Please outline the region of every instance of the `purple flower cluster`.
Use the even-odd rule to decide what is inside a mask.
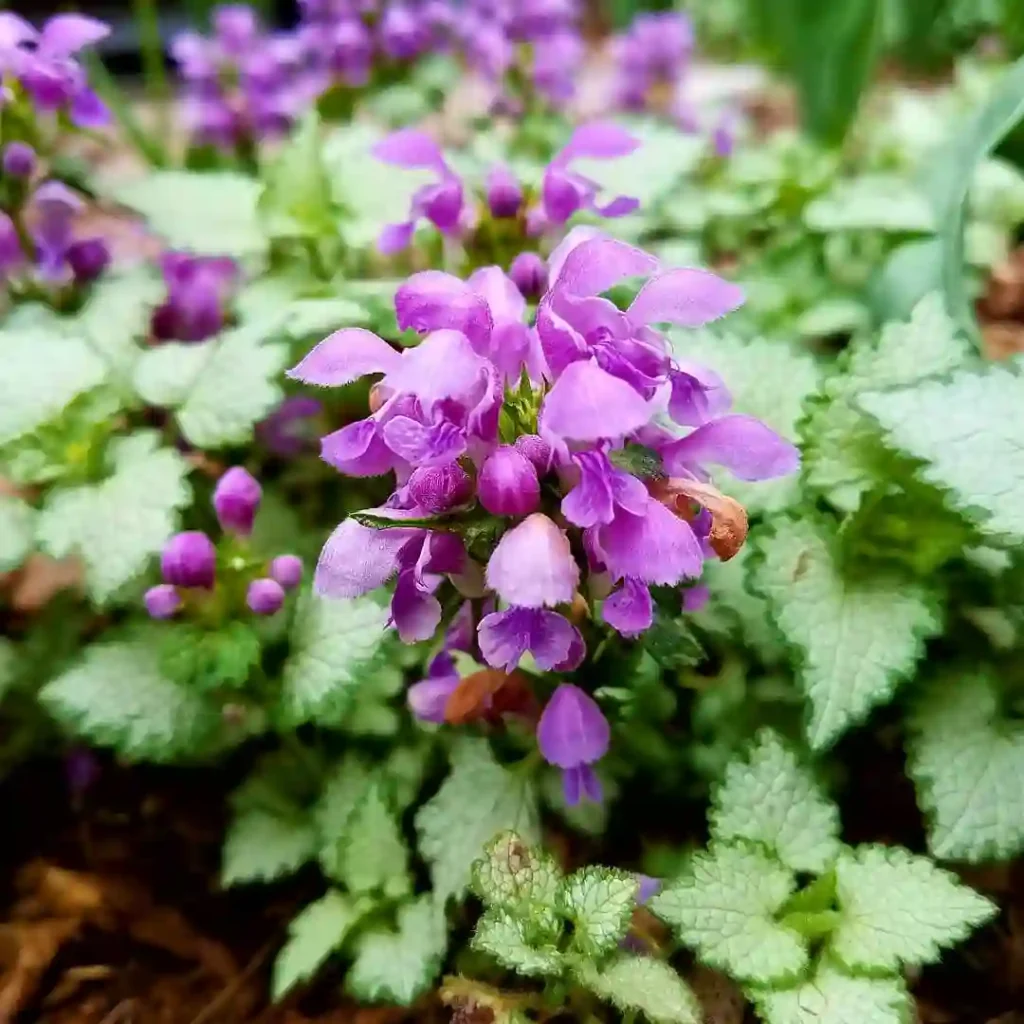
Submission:
[[[284,134],[319,93],[320,84],[310,72],[302,41],[296,33],[266,33],[262,29],[253,8],[241,4],[216,7],[212,15],[213,32],[207,37],[191,31],[176,36],[170,48],[185,86],[183,104],[186,125],[193,142],[221,149],[240,151],[262,139]]]
[[[449,0],[306,0],[300,0],[301,18],[298,35],[323,87],[336,83],[349,87],[361,87],[369,82],[373,69],[380,63],[407,63],[447,45],[456,21],[456,12]]]
[[[399,352],[366,329],[342,329],[319,344],[289,373],[295,379],[317,386],[341,386],[370,374],[382,375],[371,394],[371,415],[322,438],[322,457],[347,476],[395,475],[397,486],[385,506],[357,514],[336,528],[321,553],[314,578],[316,592],[328,598],[353,598],[394,580],[391,616],[403,641],[432,639],[443,621],[443,587],[471,600],[479,612],[474,645],[487,665],[511,673],[528,652],[539,669],[567,673],[582,665],[585,640],[569,612],[581,603],[621,635],[638,636],[654,622],[650,587],[695,581],[719,549],[720,513],[731,501],[709,485],[708,465],[721,465],[743,480],[765,479],[795,471],[798,451],[757,419],[726,412],[731,400],[723,382],[711,370],[674,360],[669,342],[653,325],[701,326],[735,309],[743,301],[739,288],[702,269],[664,269],[645,251],[579,227],[551,254],[550,283],[531,326],[524,321],[525,300],[499,267],[482,268],[465,281],[434,270],[412,275],[395,294],[398,324],[424,335],[419,345]],[[589,767],[608,748],[600,711],[578,687],[567,687],[541,718],[541,752],[566,772],[567,797],[597,791]],[[620,282],[641,276],[648,279],[625,312],[601,295]],[[654,481],[628,471],[629,445],[657,458],[664,473]]]
[[[111,30],[102,22],[81,14],[62,14],[51,17],[39,32],[13,12],[0,12],[0,107],[10,103],[17,108],[20,98],[26,98],[35,112],[48,115],[65,114],[74,125],[84,129],[104,126],[109,120],[109,112],[93,90],[89,88],[85,71],[74,57],[79,51],[105,38]]]
[[[16,293],[55,301],[64,296],[69,288],[90,283],[102,274],[110,262],[110,251],[100,237],[75,238],[75,223],[84,206],[83,200],[63,183],[48,179],[33,188],[27,179],[35,168],[34,152],[22,143],[11,143],[3,150],[3,163],[6,171],[13,164],[16,170],[25,172],[20,190],[23,199],[10,214],[0,209],[0,285],[5,284]]]
[[[154,619],[171,619],[190,603],[201,604],[212,595],[217,583],[218,569],[218,549],[206,533],[186,530],[171,537],[164,547],[161,558],[162,583],[148,589],[143,599],[147,612]],[[232,467],[220,478],[213,494],[213,505],[220,527],[234,538],[247,538],[251,533],[262,496],[262,489],[257,480],[242,467]],[[278,555],[270,561],[266,574],[247,581],[246,606],[256,615],[273,615],[282,607],[287,591],[296,588],[302,579],[303,565],[298,555]],[[223,569],[230,574],[249,573],[250,560],[229,558]]]
[[[227,322],[230,305],[240,282],[239,266],[231,259],[224,257],[204,257],[182,252],[168,251],[161,256],[160,264],[167,291],[166,299],[154,312],[152,320],[152,334],[159,341],[201,342],[217,334]]]
[[[423,186],[414,194],[408,220],[384,227],[377,245],[384,254],[393,254],[409,246],[419,221],[428,221],[446,237],[458,239],[470,250],[481,225],[496,221],[513,221],[521,224],[520,240],[538,237],[565,224],[575,213],[586,210],[607,218],[618,217],[635,211],[637,200],[621,195],[602,205],[598,203],[599,185],[571,168],[575,159],[614,159],[634,152],[640,142],[623,129],[611,123],[592,123],[578,127],[545,170],[538,194],[533,195],[503,166],[492,167],[480,196],[474,202],[461,178],[450,168],[437,144],[423,132],[407,129],[391,134],[374,148],[376,158],[402,168],[431,170],[438,176],[436,183]],[[533,260],[516,274],[533,290],[538,280],[537,262]]]
[[[638,15],[626,31],[614,40],[613,51],[616,68],[615,95],[617,107],[641,112],[662,96],[670,101],[676,96],[684,78],[694,44],[693,28],[688,18],[681,13],[661,12]]]

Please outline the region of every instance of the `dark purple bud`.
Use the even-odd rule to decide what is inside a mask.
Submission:
[[[68,785],[74,797],[81,798],[84,794],[98,779],[100,772],[100,763],[94,752],[86,747],[74,747],[67,754],[65,758],[65,769]]]
[[[275,614],[282,606],[285,600],[285,592],[280,583],[273,579],[267,578],[259,578],[250,583],[247,590],[246,602],[250,610],[257,615],[267,616]]]
[[[501,446],[486,459],[480,472],[478,483],[478,496],[483,507],[494,515],[509,516],[525,516],[537,510],[540,504],[540,487],[536,469],[529,459],[511,446]]]
[[[262,489],[258,481],[243,467],[237,466],[226,471],[219,480],[213,495],[213,504],[219,522],[223,529],[246,535],[251,533],[255,516],[262,498]]]
[[[169,584],[161,584],[149,588],[144,595],[144,602],[147,612],[151,618],[161,620],[173,617],[181,609],[182,601],[176,588]]]
[[[539,254],[532,252],[523,252],[516,256],[511,265],[508,275],[524,297],[528,299],[538,298],[545,290],[547,279],[547,268],[544,260]]]
[[[100,277],[110,264],[111,254],[105,241],[99,237],[82,240],[74,243],[67,249],[67,260],[76,281],[81,284],[91,283]]]
[[[164,581],[175,586],[190,588],[213,589],[216,571],[216,549],[208,536],[200,531],[186,531],[173,536],[164,547],[161,560],[161,570]]]
[[[514,448],[527,458],[534,466],[539,476],[543,476],[551,469],[553,452],[551,447],[541,436],[532,434],[519,436],[514,443]]]
[[[295,555],[288,554],[275,557],[270,564],[270,577],[286,590],[294,589],[301,582],[303,571],[303,563],[301,558]]]
[[[487,202],[491,215],[496,218],[514,218],[518,213],[523,200],[523,192],[518,181],[508,168],[502,165],[497,165],[490,170],[487,177]]]
[[[434,515],[441,514],[469,500],[472,494],[472,482],[469,476],[456,461],[443,466],[417,468],[411,475],[408,482],[409,494],[415,504],[429,514]]]
[[[37,165],[36,151],[28,144],[20,141],[15,141],[8,144],[3,150],[2,166],[4,173],[12,177],[25,179],[31,177]]]

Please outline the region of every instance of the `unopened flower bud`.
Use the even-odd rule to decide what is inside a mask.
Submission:
[[[179,587],[213,589],[216,571],[216,550],[210,538],[200,531],[187,531],[172,536],[163,549],[161,561],[161,570],[164,582]]]
[[[102,238],[96,237],[75,242],[67,249],[67,260],[77,283],[88,284],[98,279],[109,266],[111,259],[110,249]]]
[[[539,476],[545,475],[551,468],[553,452],[548,442],[538,435],[531,434],[518,437],[514,444],[515,449],[527,458],[534,466]]]
[[[144,596],[144,602],[147,612],[151,618],[161,620],[173,617],[178,611],[182,604],[181,597],[175,587],[169,584],[160,584],[148,589]]]
[[[301,558],[295,555],[287,554],[275,557],[270,564],[270,577],[286,590],[294,589],[300,583],[303,572],[303,563]]]
[[[29,144],[19,141],[13,141],[3,149],[2,167],[4,174],[17,178],[25,179],[31,177],[37,165],[37,159],[35,151]]]
[[[518,181],[508,168],[502,165],[497,165],[491,169],[487,176],[487,202],[491,215],[496,218],[512,218],[517,216],[523,200],[523,191]]]
[[[259,578],[250,583],[247,590],[246,602],[250,610],[255,614],[267,616],[275,614],[283,605],[285,598],[284,588],[276,580],[268,578]]]
[[[524,297],[528,299],[539,297],[545,290],[547,275],[547,268],[544,260],[539,254],[532,252],[522,252],[514,258],[509,270],[509,276]]]
[[[262,496],[262,489],[259,483],[247,470],[239,465],[228,470],[220,477],[213,496],[213,504],[219,523],[223,529],[246,535],[251,533],[254,521]]]
[[[464,469],[456,461],[443,466],[421,467],[413,472],[408,481],[409,494],[415,504],[429,514],[438,515],[466,502],[472,494],[472,481]]]
[[[537,472],[532,462],[524,455],[511,446],[501,446],[486,459],[480,472],[478,483],[478,496],[483,507],[492,514],[503,516],[526,516],[538,509],[540,502],[540,487]]]

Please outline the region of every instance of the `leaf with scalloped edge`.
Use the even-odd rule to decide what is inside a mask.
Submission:
[[[777,990],[751,990],[750,994],[758,1014],[764,1024],[908,1024],[912,1019],[912,1004],[901,978],[850,977],[828,963],[821,963],[814,977],[793,988]]]
[[[744,839],[765,844],[782,862],[795,871],[822,872],[834,860],[839,850],[840,821],[837,808],[822,792],[806,768],[799,763],[795,755],[771,729],[761,729],[746,757],[729,763],[722,783],[715,791],[710,820],[711,833],[718,841]]]
[[[565,962],[562,954],[555,945],[547,941],[532,941],[525,921],[509,912],[496,907],[488,910],[478,921],[471,944],[473,949],[488,954],[505,967],[520,974],[533,977],[556,976],[563,971]]]
[[[601,966],[588,965],[579,972],[579,979],[591,992],[625,1012],[638,1011],[654,1024],[700,1024],[704,1017],[701,1007],[691,989],[667,962],[653,958],[621,954],[610,962]]]
[[[572,947],[584,956],[595,958],[607,953],[623,939],[628,931],[637,897],[639,882],[635,875],[618,869],[599,866],[588,866],[567,877],[560,886],[557,904],[560,911],[573,925]]]

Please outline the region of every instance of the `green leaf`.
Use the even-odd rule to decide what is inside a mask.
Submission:
[[[558,909],[573,925],[572,947],[588,958],[597,958],[614,948],[627,933],[635,906],[639,883],[635,875],[613,868],[591,866],[579,870],[562,882],[558,895]]]
[[[936,220],[940,227],[942,285],[951,315],[980,348],[981,339],[965,274],[964,237],[968,197],[978,166],[1024,118],[1024,58],[1020,58],[1004,74],[982,107],[974,112],[965,123],[954,127],[947,143],[929,156],[927,188],[935,209]]]
[[[242,688],[247,681],[252,667],[259,662],[261,654],[260,637],[252,622],[230,622],[213,631],[190,623],[169,623],[161,632],[161,641],[159,646],[161,671],[175,682],[203,691],[215,691],[222,688]]]
[[[462,739],[453,748],[451,772],[435,796],[418,811],[415,822],[421,855],[430,863],[435,896],[441,904],[450,897],[461,897],[470,881],[472,867],[489,843],[498,833],[513,830],[529,845],[539,842],[539,825],[536,795],[529,775],[508,770],[495,761],[486,740]]]
[[[19,659],[14,643],[5,638],[0,637],[0,702],[9,688],[11,688],[17,679]]]
[[[277,1001],[298,983],[310,979],[333,952],[339,948],[366,910],[360,902],[332,888],[324,896],[305,907],[289,924],[289,937],[274,962],[271,990],[273,999]]]
[[[478,921],[471,944],[473,949],[488,954],[505,967],[525,976],[556,976],[562,973],[564,966],[563,956],[556,945],[546,942],[536,945],[531,943],[527,935],[527,922],[504,909],[492,907]]]
[[[209,753],[223,734],[219,710],[195,694],[160,675],[155,648],[142,640],[96,644],[87,648],[80,662],[41,688],[40,699],[48,711],[72,734],[98,746],[114,748],[121,757],[133,761],[169,762]]]
[[[899,684],[912,672],[922,652],[923,638],[937,633],[941,625],[932,596],[922,587],[900,579],[883,577],[853,580],[844,578],[834,554],[835,543],[823,526],[803,520],[779,521],[772,536],[765,537],[760,546],[762,558],[755,571],[755,582],[774,608],[776,625],[800,653],[799,682],[811,705],[807,733],[811,745],[820,750],[832,744],[845,729],[863,720],[874,706],[889,701]]]
[[[830,951],[851,971],[876,969],[896,973],[903,967],[918,966],[937,961],[943,948],[961,941],[998,911],[995,905],[928,860],[897,847],[869,846],[843,852],[838,861],[836,871],[840,924],[829,940]]]
[[[824,962],[812,978],[794,988],[783,990],[752,990],[751,995],[759,1016],[767,1024],[879,1024],[907,1024],[912,1018],[912,1005],[901,978],[850,977]]]
[[[361,686],[375,668],[386,633],[389,611],[371,598],[348,600],[330,600],[305,592],[300,600],[291,637],[290,653],[283,669],[279,714],[282,727],[294,727],[311,721],[326,726],[338,724],[351,709]]]
[[[929,816],[929,846],[935,857],[976,862],[992,859],[1008,860],[1024,850],[1024,724],[1004,717],[1000,706],[999,691],[993,680],[975,673],[964,677],[942,677],[927,689],[910,719],[911,737],[908,742],[909,772],[917,787],[919,803]]]
[[[821,372],[814,359],[782,341],[759,338],[745,340],[733,334],[689,331],[673,333],[673,349],[677,359],[710,367],[723,377],[734,399],[734,411],[760,418],[786,439],[794,439],[806,399],[817,391],[820,385]],[[783,479],[753,484],[737,480],[724,470],[716,470],[714,477],[717,486],[744,504],[750,513],[777,511],[796,502],[800,495],[799,478],[795,475]]]
[[[840,823],[837,808],[822,793],[808,772],[771,729],[761,729],[746,759],[733,761],[727,768],[722,784],[716,790],[710,820],[711,833],[719,841],[743,839],[763,844],[788,867],[797,872],[822,872],[834,860],[839,850]]]
[[[700,1024],[704,1017],[700,1004],[691,990],[668,963],[651,957],[641,957],[622,954],[600,969],[590,966],[580,973],[580,981],[597,996],[611,1003],[625,1013],[639,1011],[655,1024]]]
[[[795,879],[791,871],[759,849],[740,845],[713,844],[709,851],[694,854],[684,874],[647,902],[650,909],[672,926],[682,943],[694,948],[703,964],[723,970],[736,979],[752,983],[778,985],[796,978],[809,961],[802,937],[773,920],[795,889]]]
[[[515,832],[505,831],[496,836],[486,845],[482,857],[472,864],[471,881],[472,890],[487,906],[525,914],[542,913],[554,907],[557,902],[562,873],[552,857],[541,849],[528,847]]]
[[[933,211],[926,196],[912,186],[905,178],[895,174],[869,174],[836,183],[828,193],[812,201],[804,210],[803,218],[806,225],[812,231],[828,233],[843,231],[880,231],[894,233],[932,233],[936,227]]]
[[[407,1006],[430,985],[439,970],[447,945],[446,927],[442,910],[428,895],[406,904],[399,909],[397,933],[380,929],[363,933],[358,939],[355,959],[346,976],[346,989],[358,999],[372,1002],[383,1001]]]
[[[35,539],[36,512],[28,503],[17,497],[0,494],[0,573],[8,572],[19,567],[33,548]]]
[[[306,113],[291,136],[271,159],[263,174],[265,185],[257,207],[270,237],[303,238],[315,239],[336,234],[335,217],[331,182],[323,160],[319,117],[314,107]]]
[[[314,808],[314,816],[319,838],[321,866],[328,877],[340,878],[343,870],[343,855],[348,838],[350,823],[356,809],[366,797],[374,783],[370,772],[357,754],[349,753],[329,771],[326,777],[318,800]]]
[[[230,825],[224,845],[221,875],[221,884],[226,887],[245,883],[273,881],[296,871],[315,855],[317,838],[314,826],[307,814],[283,806],[278,808],[248,808],[237,814]]]
[[[41,547],[57,559],[78,554],[84,562],[86,587],[94,601],[103,602],[143,570],[149,558],[158,552],[177,527],[178,511],[190,503],[192,491],[185,478],[190,469],[180,453],[159,446],[159,436],[153,431],[141,431],[112,441],[106,458],[113,475],[100,483],[59,490],[50,494],[38,519],[38,537]]]
[[[228,331],[202,344],[167,343],[151,349],[142,357],[136,369],[135,385],[141,397],[152,405],[175,408],[178,423],[186,439],[195,446],[207,449],[245,443],[251,439],[253,428],[280,400],[282,392],[278,379],[289,358],[288,346],[264,340],[275,324],[271,322],[248,324]]]
[[[57,418],[75,398],[101,386],[107,379],[108,369],[102,358],[93,350],[85,338],[65,336],[55,322],[54,326],[34,326],[0,331],[0,439],[0,445],[4,445]]]
[[[890,445],[924,463],[920,471],[921,478],[947,492],[953,504],[992,537],[1018,544],[1024,536],[1024,448],[1019,444],[1024,428],[1024,378],[1017,368],[999,366],[980,373],[961,371],[944,380],[925,382],[911,388],[890,392],[869,392],[860,396],[858,404],[880,424]]]
[[[257,204],[262,185],[258,181],[241,173],[224,171],[213,172],[161,171],[142,179],[121,184],[112,192],[115,199],[145,216],[151,229],[164,238],[169,248],[179,248],[205,255],[225,255],[240,258],[264,255],[268,247],[268,238],[259,222]]]
[[[411,881],[408,871],[408,851],[398,823],[382,792],[380,782],[371,785],[363,798],[354,809],[346,824],[346,835],[340,846],[338,880],[344,883],[351,892],[360,893],[378,890],[391,899],[401,898],[411,892]]]

